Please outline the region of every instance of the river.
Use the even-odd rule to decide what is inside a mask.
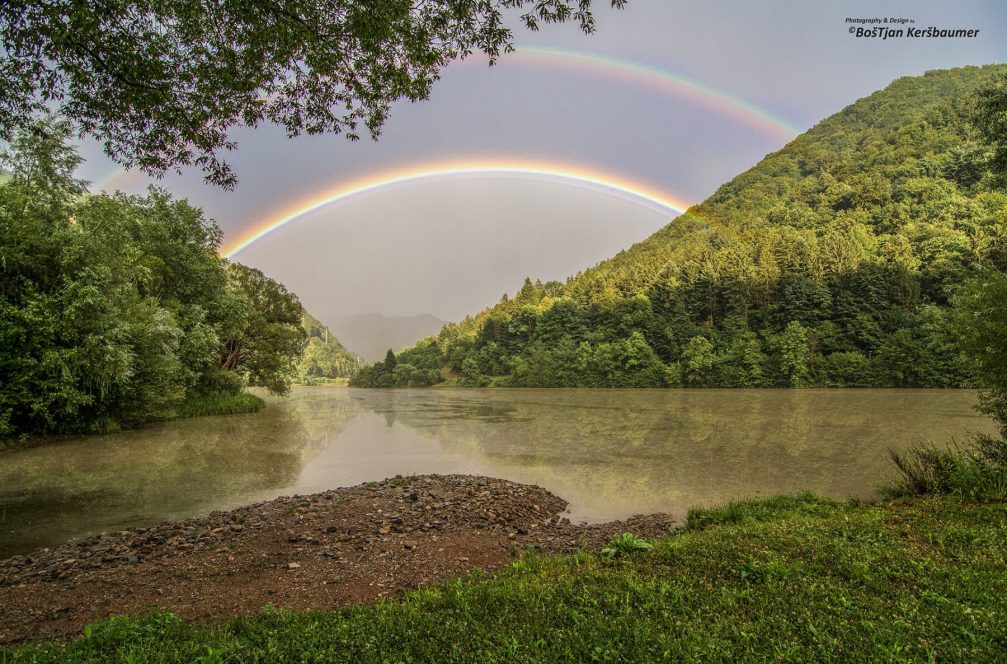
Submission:
[[[282,495],[314,492],[403,474],[474,473],[540,485],[570,501],[570,518],[591,522],[662,510],[682,519],[689,508],[743,497],[809,490],[838,498],[875,496],[878,487],[893,476],[886,451],[930,440],[942,443],[975,431],[994,431],[993,422],[974,413],[975,392],[964,390],[739,390],[735,389],[673,390],[366,390],[325,387],[298,387],[286,398],[267,397],[267,407],[260,413],[165,422],[115,434],[61,438],[52,444],[0,453],[0,558],[99,532],[200,515]]]

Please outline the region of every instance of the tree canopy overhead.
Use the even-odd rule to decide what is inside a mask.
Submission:
[[[229,132],[236,126],[274,122],[290,134],[341,133],[356,140],[362,127],[376,139],[395,100],[425,100],[441,70],[454,59],[479,51],[493,59],[512,48],[512,32],[504,22],[507,10],[519,12],[525,27],[534,31],[543,23],[574,22],[586,33],[594,31],[592,0],[11,0],[0,4],[0,136],[8,139],[37,116],[54,110],[73,123],[75,131],[102,141],[109,156],[120,164],[156,174],[190,165],[200,167],[209,183],[232,187],[237,178],[220,153],[235,148]],[[627,0],[611,0],[612,7],[621,8]]]

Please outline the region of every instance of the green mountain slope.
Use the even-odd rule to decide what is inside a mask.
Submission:
[[[327,327],[305,310],[302,316],[302,327],[306,333],[305,348],[298,367],[299,382],[307,384],[315,384],[329,382],[335,379],[347,379],[356,374],[363,362],[358,357],[346,349]]]
[[[380,363],[364,370],[355,382],[361,385],[423,384],[447,379],[471,385],[577,386],[801,386],[805,385],[952,386],[966,381],[947,322],[950,292],[980,264],[1007,265],[1007,197],[988,172],[989,149],[979,143],[969,122],[974,92],[1007,76],[1007,65],[928,72],[925,76],[903,78],[827,119],[720,188],[714,195],[644,241],[563,283],[526,283],[517,295],[399,354],[391,368]]]

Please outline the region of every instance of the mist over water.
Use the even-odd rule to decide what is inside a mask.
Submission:
[[[258,414],[200,418],[170,422],[105,436],[69,437],[46,446],[0,453],[0,557],[104,531],[200,515],[282,495],[316,492],[407,473],[478,473],[542,486],[569,501],[573,520],[601,521],[661,510],[682,519],[689,508],[737,498],[808,490],[834,497],[872,497],[891,474],[886,451],[932,440],[941,443],[974,431],[993,431],[993,423],[972,411],[977,395],[969,390],[368,390],[302,387],[285,398],[268,398],[268,407]]]

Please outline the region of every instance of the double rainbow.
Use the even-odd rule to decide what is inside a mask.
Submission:
[[[538,158],[503,160],[469,158],[399,167],[373,173],[336,186],[298,203],[228,240],[220,250],[225,257],[231,257],[278,229],[321,208],[366,192],[418,180],[451,177],[494,175],[514,175],[555,180],[620,195],[626,195],[644,205],[656,206],[676,215],[682,214],[688,206],[682,197],[613,173],[581,166],[546,161]],[[524,47],[500,62],[567,69],[597,77],[607,77],[656,90],[703,105],[774,138],[788,141],[799,133],[799,129],[781,118],[741,98],[671,71],[614,57],[556,48]],[[135,174],[118,169],[98,182],[97,189],[108,189]]]

